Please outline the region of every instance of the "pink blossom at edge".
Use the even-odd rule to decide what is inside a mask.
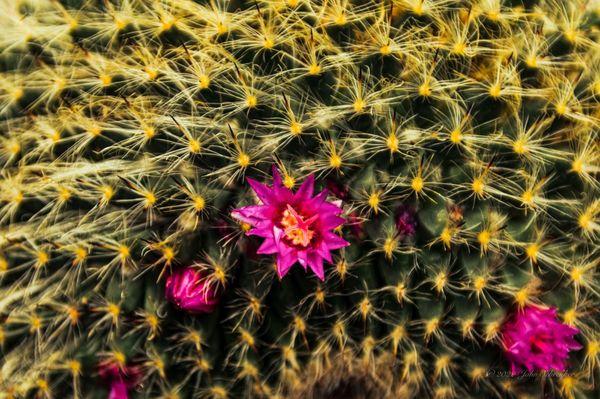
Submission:
[[[530,372],[543,370],[548,371],[552,370],[565,371],[570,350],[579,350],[582,346],[572,337],[579,333],[578,329],[562,323],[557,319],[556,308],[547,308],[535,306],[528,306],[515,312],[502,327],[502,341],[506,358],[510,361],[512,375],[516,375],[525,368]]]

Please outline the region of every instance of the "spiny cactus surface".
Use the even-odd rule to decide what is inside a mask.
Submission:
[[[600,171],[600,3],[591,0],[0,0],[0,398],[430,398],[598,398],[600,369],[599,295]]]

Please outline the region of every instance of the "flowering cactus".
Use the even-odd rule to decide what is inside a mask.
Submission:
[[[570,351],[581,349],[581,345],[573,338],[580,330],[560,322],[557,318],[556,308],[541,308],[537,306],[528,306],[516,312],[511,317],[502,327],[502,342],[506,356],[511,364],[511,371],[513,375],[518,374],[524,366],[528,371],[548,370],[554,370],[562,372],[566,370],[567,360]]]
[[[600,355],[598,257],[600,242],[600,10],[593,0],[0,0],[0,363],[0,398],[196,398],[205,399],[353,398],[599,398]],[[118,364],[120,372],[99,372],[97,364]]]

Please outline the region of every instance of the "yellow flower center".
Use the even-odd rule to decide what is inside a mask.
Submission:
[[[396,250],[398,245],[398,241],[392,237],[393,238],[387,238],[384,243],[383,246],[383,250],[386,257],[389,261],[391,259],[393,255],[395,250]]]
[[[37,263],[39,266],[43,266],[47,264],[49,262],[50,258],[49,256],[46,252],[42,251],[38,251],[37,256]]]
[[[114,194],[114,191],[112,187],[108,186],[105,186],[100,189],[100,190],[102,194],[102,200],[100,200],[104,203],[108,203],[112,198]]]
[[[144,72],[146,73],[148,79],[151,80],[155,80],[158,76],[158,71],[154,68],[150,66],[148,66],[144,68]]]
[[[316,218],[314,217],[305,222],[290,205],[284,212],[280,222],[284,229],[285,237],[295,245],[299,245],[305,247],[309,245],[314,235],[314,231],[308,228],[310,225]]]
[[[77,324],[78,320],[79,320],[80,314],[77,308],[73,307],[69,307],[67,310],[68,317],[71,322],[73,325]]]
[[[579,32],[577,30],[573,29],[568,29],[564,32],[564,36],[567,40],[569,42],[572,44],[576,42],[577,41]]]
[[[122,30],[127,26],[128,22],[120,19],[116,19],[115,22],[115,26],[117,29],[118,30]]]
[[[587,349],[586,354],[587,352],[588,357],[593,357],[597,355],[600,351],[600,341],[590,341],[589,343],[588,341]]]
[[[76,263],[80,263],[84,261],[86,258],[88,254],[88,253],[87,249],[82,247],[77,247],[74,252]]]
[[[524,205],[533,205],[534,201],[534,194],[531,190],[527,190],[525,191],[524,191],[521,197],[521,200]]]
[[[3,257],[0,257],[0,272],[4,272],[8,270],[9,265],[7,260]]]
[[[19,143],[15,141],[11,141],[13,142],[8,143],[7,148],[10,153],[14,155],[18,154],[20,152],[21,148],[21,147]]]
[[[149,140],[153,138],[156,134],[156,130],[153,127],[149,126],[145,128],[143,132],[145,136],[146,139]]]
[[[162,31],[166,31],[170,30],[174,26],[175,22],[173,18],[169,17],[161,21],[161,27]]]

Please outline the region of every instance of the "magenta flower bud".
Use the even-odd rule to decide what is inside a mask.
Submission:
[[[219,300],[219,296],[217,293],[217,286],[199,271],[190,266],[182,269],[177,270],[167,278],[165,287],[166,291],[165,293],[166,299],[173,303],[180,309],[193,314],[208,313],[212,312],[218,304]]]
[[[417,222],[415,216],[415,212],[409,207],[404,205],[399,208],[397,215],[396,222],[396,227],[399,234],[403,237],[411,237],[415,235],[416,231]]]
[[[108,399],[129,399],[128,392],[128,386],[124,380],[120,379],[116,379],[111,381],[110,385],[110,389]]]
[[[544,370],[565,371],[568,357],[570,351],[581,349],[581,345],[572,337],[579,333],[578,329],[560,322],[556,315],[556,308],[547,308],[535,306],[528,306],[523,309],[519,310],[512,314],[502,327],[502,342],[506,357],[511,365],[511,373],[515,375],[522,371],[523,367],[530,372]]]
[[[135,387],[141,377],[141,373],[138,367],[120,367],[114,362],[104,362],[99,364],[99,374],[101,378],[105,380],[110,389],[109,390],[108,399],[129,399],[129,390]]]

